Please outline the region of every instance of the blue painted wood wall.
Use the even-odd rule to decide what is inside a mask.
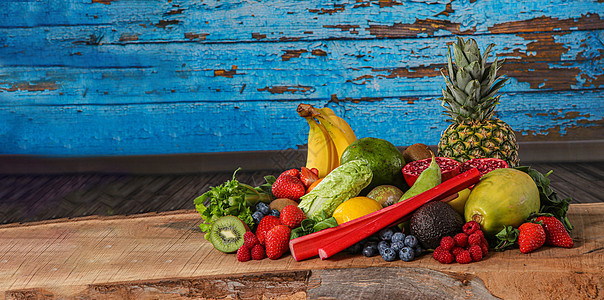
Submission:
[[[0,4],[0,154],[76,156],[160,154],[293,149],[306,143],[307,123],[295,113],[299,102],[331,107],[351,124],[359,137],[382,137],[401,147],[414,143],[436,144],[447,125],[438,99],[443,82],[438,71],[446,60],[447,47],[458,35],[475,38],[482,47],[495,42],[495,52],[506,61],[503,71],[509,78],[497,115],[516,129],[519,141],[538,141],[604,139],[604,2],[595,0],[524,0],[328,1],[80,0],[3,0]]]

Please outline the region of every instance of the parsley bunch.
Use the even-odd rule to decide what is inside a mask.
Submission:
[[[254,224],[252,217],[252,208],[259,202],[269,203],[274,197],[271,192],[270,187],[274,181],[274,176],[266,176],[267,183],[255,188],[246,184],[240,183],[235,177],[239,167],[233,174],[232,180],[227,181],[219,186],[213,187],[208,191],[200,196],[194,199],[195,208],[200,214],[204,222],[199,226],[203,232],[208,232],[215,221],[220,217],[230,215],[238,217],[251,228]]]

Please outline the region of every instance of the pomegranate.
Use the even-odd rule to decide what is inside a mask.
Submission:
[[[428,167],[430,163],[432,158],[428,158],[409,163],[404,166],[402,170],[405,180],[409,186],[413,186],[413,185],[423,170],[424,170]],[[435,159],[441,170],[441,183],[449,179],[454,177],[460,173],[460,163],[452,159],[443,157],[436,157]]]
[[[460,173],[466,172],[472,168],[477,168],[482,176],[496,169],[503,168],[509,168],[508,164],[503,160],[495,158],[475,158],[467,161],[460,165]]]

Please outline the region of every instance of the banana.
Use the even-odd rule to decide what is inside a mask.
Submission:
[[[337,126],[338,127],[344,131],[348,141],[353,142],[357,140],[357,138],[354,132],[349,124],[343,119],[335,114],[335,113],[332,109],[328,107],[325,107],[318,110],[325,115],[331,118],[332,122],[336,124]]]
[[[353,142],[357,140],[356,136],[347,122],[335,115],[332,109],[317,109],[311,105],[307,104],[300,104],[297,109],[298,114],[303,117],[308,117],[315,118],[325,129],[335,146],[337,159],[336,157],[335,163],[336,167],[340,165],[340,159],[345,149]]]
[[[342,128],[338,126],[338,120],[332,116],[326,115],[317,110],[317,114],[314,114],[314,116],[325,128],[329,134],[335,146],[337,151],[338,161],[338,166],[340,163],[340,159],[342,155],[345,150],[352,142],[356,141],[356,137],[351,129],[346,128]]]
[[[319,170],[319,178],[325,177],[325,176],[339,165],[339,160],[335,146],[324,126],[319,123],[311,116],[306,116],[305,119],[308,123],[310,127],[308,137],[308,147],[306,167],[309,168],[315,168]]]

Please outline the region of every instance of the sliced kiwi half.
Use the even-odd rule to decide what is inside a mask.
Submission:
[[[248,228],[238,217],[232,216],[224,216],[217,219],[212,226],[209,233],[209,240],[217,250],[227,253],[236,252],[244,243],[244,235]]]

